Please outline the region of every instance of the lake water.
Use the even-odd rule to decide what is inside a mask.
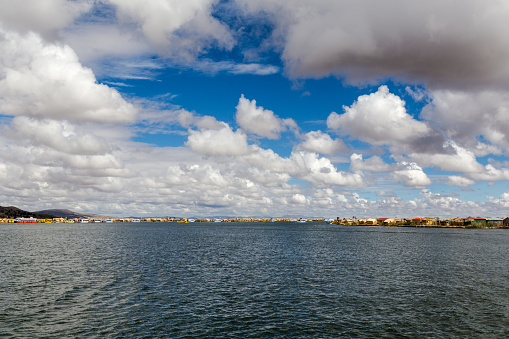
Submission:
[[[424,337],[449,338],[509,338],[509,230],[439,229],[340,226],[319,223],[277,223],[203,223],[181,224],[172,223],[66,224],[0,224],[0,337],[102,337],[162,338],[167,337],[232,337],[236,338],[285,337],[409,338]]]

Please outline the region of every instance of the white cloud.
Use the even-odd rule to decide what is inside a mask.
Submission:
[[[282,157],[271,149],[264,149],[259,147],[255,145],[251,145],[251,152],[237,159],[238,161],[243,163],[249,166],[268,170],[269,171],[275,173],[284,173],[292,175],[299,172],[299,168],[293,160],[289,158],[284,158]]]
[[[481,203],[423,190],[418,198],[401,198],[387,190],[397,188],[399,193],[418,192],[413,188],[433,185],[423,169],[432,166],[459,173],[448,174],[447,184],[466,188],[477,180],[509,180],[509,171],[502,162],[483,166],[475,158],[509,150],[508,99],[509,43],[504,35],[509,7],[501,2],[467,0],[459,9],[452,1],[411,4],[405,1],[333,3],[329,1],[234,1],[248,13],[264,12],[260,30],[273,29],[272,36],[248,51],[242,39],[258,18],[237,17],[235,5],[214,0],[176,1],[107,0],[103,1],[21,0],[0,2],[0,113],[0,199],[30,210],[59,207],[123,215],[195,215],[301,215],[307,208],[317,215],[395,216],[483,214],[507,211],[509,192]],[[298,77],[345,76],[348,82],[375,82],[385,77],[409,83],[403,94],[418,101],[431,100],[418,119],[407,112],[404,101],[382,85],[377,92],[361,96],[341,114],[331,113],[327,127],[380,147],[351,154],[349,173],[330,156],[348,151],[344,142],[318,130],[300,134],[296,121],[282,118],[241,96],[236,113],[238,131],[212,117],[169,104],[152,105],[136,97],[129,103],[114,89],[98,83],[96,77],[152,79],[167,67],[203,72],[204,77],[218,73],[266,75],[280,73],[280,68],[260,61],[272,52],[281,53],[287,75],[304,91],[304,82]],[[289,130],[302,138],[289,156],[248,142],[248,134],[276,140]],[[135,132],[189,134],[185,147],[160,147],[132,141]],[[213,48],[229,50],[237,43],[232,35],[240,39],[238,52],[246,59],[213,59],[216,53],[205,54]],[[376,154],[385,149],[389,154],[364,158],[359,153]],[[122,89],[136,95],[137,84]],[[365,187],[365,181],[377,181],[377,187]],[[263,54],[254,59],[250,53],[256,49]],[[399,163],[387,164],[383,159],[390,157]],[[395,186],[394,180],[403,182],[407,188]],[[107,6],[108,16],[96,10]],[[403,9],[406,15],[401,17],[394,8]],[[369,199],[375,191],[380,200]],[[227,7],[232,13],[218,13]],[[309,102],[317,92],[312,97],[296,99]]]
[[[247,99],[242,94],[241,97],[236,108],[236,119],[239,126],[249,133],[253,133],[270,139],[278,139],[281,133],[287,130],[287,126],[296,130],[297,126],[293,119],[279,119],[271,110],[266,110],[260,106],[256,106],[256,101]]]
[[[308,202],[305,196],[301,194],[295,194],[291,197],[290,201],[295,204],[302,205],[306,204]]]
[[[316,153],[300,151],[293,151],[288,159],[280,156],[271,149],[263,149],[255,145],[250,145],[248,153],[236,158],[236,162],[245,164],[249,166],[265,170],[275,174],[282,174],[283,176],[278,178],[287,180],[291,176],[307,181],[319,187],[331,185],[363,187],[364,183],[361,175],[357,174],[339,171],[333,165],[330,160],[324,157],[319,157]]]
[[[247,141],[247,136],[240,131],[233,131],[229,126],[225,124],[224,128],[217,130],[208,129],[196,131],[194,130],[190,130],[188,140],[186,143],[193,151],[208,155],[234,155],[236,156],[245,154],[249,152]]]
[[[116,64],[120,63],[118,59],[122,59],[123,67],[127,66],[125,59],[149,55],[152,51],[149,45],[145,40],[138,37],[133,31],[127,30],[113,24],[105,23],[82,23],[77,26],[67,29],[62,33],[64,41],[71,46],[79,57],[81,62],[88,65],[93,65],[95,71],[99,70],[105,73],[101,68],[101,63],[106,59],[114,58]],[[139,66],[143,65],[146,70],[147,62],[138,62]],[[118,75],[109,73],[104,76]],[[136,67],[130,67],[131,71]]]
[[[467,187],[470,186],[474,185],[476,182],[470,179],[460,176],[450,176],[449,175],[447,184],[453,186]]]
[[[227,177],[221,173],[220,169],[212,167],[210,164],[200,165],[199,164],[189,165],[182,164],[178,166],[170,166],[164,179],[162,179],[163,182],[172,185],[192,185],[198,183],[205,189],[222,188],[229,187],[231,184],[231,177]]]
[[[325,198],[331,198],[335,196],[335,195],[334,191],[330,188],[325,188],[327,189],[317,189],[313,195],[314,198],[324,199]]]
[[[471,215],[477,211],[484,209],[481,204],[469,201],[466,202],[454,197],[433,193],[425,189],[421,191],[422,199],[415,199],[414,202],[416,210],[420,210],[425,213],[421,213],[425,215],[432,213],[436,215],[435,211],[439,210],[442,211],[443,215],[448,215],[454,217],[458,217],[458,213],[466,216]]]
[[[429,94],[424,90],[421,88],[411,88],[410,86],[406,86],[405,89],[406,92],[417,102],[421,101],[426,98],[427,98]]]
[[[470,176],[474,180],[493,181],[509,180],[509,169],[507,168],[497,168],[491,164],[487,164],[489,165],[486,165],[484,171],[477,173],[471,173]]]
[[[404,182],[405,186],[419,187],[431,185],[431,181],[423,171],[421,167],[414,163],[401,162],[398,167],[401,169],[395,170],[392,174],[395,179]]]
[[[215,117],[211,116],[199,116],[194,113],[184,110],[179,110],[178,115],[178,120],[180,124],[184,127],[188,128],[191,126],[195,126],[201,129],[205,129],[218,130],[225,128],[224,123],[219,122]]]
[[[392,169],[391,165],[387,164],[378,156],[373,156],[365,160],[363,160],[362,154],[353,153],[350,157],[350,170],[355,172],[360,171],[364,171],[382,172],[389,171]]]
[[[140,29],[145,38],[157,49],[162,53],[179,58],[192,59],[213,44],[226,49],[231,49],[234,43],[233,39],[227,27],[221,23],[211,15],[212,7],[217,1],[213,0],[198,0],[192,1],[164,0],[147,2],[142,0],[109,0],[117,9],[117,16],[126,23],[135,23]]]
[[[62,157],[63,162],[63,167],[69,167],[79,169],[104,170],[115,169],[121,169],[125,166],[121,162],[111,154],[104,155],[73,155],[65,157]],[[114,176],[110,173],[106,172],[95,172],[98,173],[107,173],[105,174],[100,174],[100,176]],[[42,150],[46,154],[51,154],[46,150]],[[114,171],[113,173],[121,174],[123,172],[118,172]],[[126,172],[125,175],[129,175]]]
[[[401,198],[398,198],[397,194],[389,192],[382,191],[378,191],[377,190],[376,195],[382,197],[393,198],[399,200],[401,200]]]
[[[91,1],[43,0],[17,0],[15,1],[0,1],[0,20],[5,27],[25,33],[32,31],[38,32],[47,39],[56,39],[58,31],[72,23],[74,19],[91,8]]]
[[[117,91],[105,85],[98,84],[91,70],[83,67],[79,62],[77,57],[71,48],[65,45],[45,43],[38,35],[31,33],[22,35],[0,29],[0,48],[2,52],[0,56],[0,110],[5,114],[80,121],[115,122],[133,122],[137,110],[123,99]]]
[[[489,202],[492,203],[496,206],[498,205],[499,206],[503,208],[508,208],[509,206],[509,193],[504,193],[500,195],[498,199],[493,199]]]
[[[276,187],[286,183],[291,179],[291,175],[287,173],[276,173],[264,168],[251,167],[247,169],[246,177],[247,177],[254,182],[266,187]]]
[[[350,186],[365,186],[361,175],[357,174],[338,171],[327,158],[323,157],[320,158],[317,153],[303,152],[292,152],[290,159],[296,164],[299,169],[297,176],[312,183],[314,185],[321,187],[329,185]]]
[[[125,168],[124,164],[119,158],[112,154],[85,155],[64,153],[47,146],[28,143],[29,144],[12,144],[6,147],[2,147],[0,163],[8,159],[9,163],[6,168],[6,176],[0,179],[3,187],[0,191],[0,195],[7,194],[13,198],[37,193],[38,199],[44,200],[48,199],[72,201],[72,193],[81,192],[78,199],[89,200],[90,190],[94,190],[118,177],[126,180],[133,177],[133,172]],[[116,183],[125,182],[116,180]]]
[[[132,129],[139,133],[162,134],[174,134],[185,135],[189,132],[185,131],[192,128],[217,130],[225,128],[225,124],[217,120],[214,116],[202,115],[184,109],[179,106],[163,103],[155,100],[163,100],[167,97],[173,99],[172,95],[168,94],[160,98],[153,98],[149,100],[141,99],[133,100],[133,102],[139,109],[136,125]]]
[[[356,138],[370,143],[375,145],[392,144],[396,145],[409,143],[409,140],[415,140],[421,137],[424,137],[431,133],[430,128],[423,122],[415,120],[406,112],[405,106],[405,102],[395,95],[390,93],[388,87],[384,85],[379,87],[378,91],[369,95],[362,95],[350,107],[344,106],[345,114],[339,115],[334,112],[330,114],[327,120],[327,126],[332,129],[340,129],[344,134],[348,134]]]
[[[279,73],[280,71],[279,67],[271,65],[267,65],[258,63],[238,63],[230,61],[199,60],[195,62],[192,66],[193,69],[196,70],[213,75],[220,72],[225,72],[233,74],[241,74],[268,75]]]
[[[29,139],[34,146],[44,146],[68,154],[94,155],[99,154],[104,154],[112,149],[104,140],[88,132],[78,134],[74,125],[67,121],[44,120],[42,121],[24,117],[15,117],[12,122],[12,126],[9,132],[14,139],[18,139],[25,140]]]
[[[483,171],[483,166],[477,162],[475,155],[470,151],[457,145],[457,144],[450,140],[444,144],[444,149],[449,151],[446,153],[409,153],[408,156],[420,165],[425,167],[434,166],[438,167],[446,171],[456,171],[466,173],[480,172]]]
[[[343,141],[339,139],[334,140],[327,134],[320,131],[312,131],[307,133],[303,136],[304,140],[302,143],[297,146],[297,149],[301,149],[310,152],[314,152],[318,153],[331,155],[342,152],[346,151],[347,147]]]
[[[149,147],[125,141],[121,146],[122,150],[103,156],[68,156],[64,153],[53,150],[46,146],[37,147],[12,143],[8,148],[5,142],[8,136],[1,134],[0,161],[0,196],[9,197],[8,201],[17,206],[30,206],[40,209],[57,205],[74,209],[117,215],[160,215],[205,216],[219,213],[230,215],[278,216],[282,215],[309,216],[308,207],[312,207],[313,215],[330,217],[343,216],[382,216],[449,215],[482,214],[486,211],[501,211],[505,200],[495,199],[485,203],[462,201],[456,198],[425,192],[420,199],[402,200],[388,194],[382,200],[372,200],[361,197],[362,194],[347,194],[349,188],[340,188],[346,192],[336,192],[333,184],[325,184],[335,178],[334,169],[327,161],[311,154],[296,154],[284,159],[273,153],[274,165],[267,161],[272,150],[265,150],[250,146],[250,154],[234,156],[228,161],[221,157],[213,156],[203,157],[186,147]],[[266,160],[254,167],[246,165],[245,158],[256,154]],[[309,181],[312,185],[287,184],[291,177]],[[399,170],[417,169],[410,164],[401,164]],[[279,173],[272,170],[285,170],[279,166],[286,163],[290,172]],[[82,132],[78,126],[73,126],[78,139]],[[38,202],[34,204],[33,197],[36,192]],[[405,181],[414,175],[406,173]],[[94,200],[86,199],[93,194]],[[319,174],[332,176],[323,178]]]
[[[483,171],[483,166],[476,161],[476,154],[488,152],[494,150],[487,145],[476,142],[474,152],[459,145],[451,139],[447,140],[440,132],[431,129],[426,123],[413,119],[406,111],[404,107],[404,101],[389,92],[387,86],[380,86],[378,91],[369,95],[360,96],[358,100],[349,107],[344,107],[345,113],[341,115],[333,113],[329,116],[327,123],[330,128],[336,128],[357,138],[375,145],[389,145],[394,158],[404,161],[402,154],[406,154],[412,161],[423,167],[435,166],[447,171],[457,171],[466,173],[479,172]],[[353,163],[353,169],[362,165],[358,161]],[[383,164],[377,159],[379,166]]]
[[[455,90],[436,90],[431,92],[432,101],[423,109],[422,116],[429,120],[436,121],[449,136],[482,157],[487,152],[497,153],[497,148],[486,144],[479,143],[477,137],[481,136],[493,145],[509,151],[509,122],[507,118],[509,114],[509,99],[506,89],[498,90],[461,91]]]

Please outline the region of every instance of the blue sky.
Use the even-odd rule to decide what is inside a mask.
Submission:
[[[432,1],[416,4],[401,0],[340,2],[335,1],[231,0],[227,1],[127,0],[25,0],[0,3],[0,194],[3,203],[34,211],[53,208],[67,208],[80,212],[110,215],[167,216],[358,216],[403,217],[430,216],[505,216],[509,201],[507,150],[509,146],[509,43],[505,36],[509,20],[509,5],[496,1],[463,1],[460,8],[455,1]]]

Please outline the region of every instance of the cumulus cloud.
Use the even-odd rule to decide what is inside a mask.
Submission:
[[[285,131],[289,128],[296,129],[297,125],[293,119],[281,119],[275,115],[272,111],[264,109],[263,107],[256,105],[256,101],[247,99],[242,94],[241,97],[236,108],[236,120],[240,127],[249,133],[253,133],[270,139],[279,139],[280,133]]]
[[[12,125],[8,131],[13,139],[30,140],[31,144],[35,146],[45,146],[58,151],[69,154],[93,155],[104,154],[112,149],[104,139],[98,137],[88,132],[80,133],[73,124],[67,121],[43,120],[37,120],[32,118],[22,117],[17,117],[12,120]]]
[[[477,0],[463,1],[460,8],[454,0],[440,1],[436,0],[419,3],[397,0],[380,2],[367,0],[347,2],[315,1],[298,0],[289,2],[284,0],[264,0],[260,1],[236,0],[247,14],[268,13],[276,26],[272,40],[284,43],[282,56],[289,74],[295,77],[321,77],[333,74],[346,76],[350,82],[374,81],[386,77],[399,77],[400,79],[426,83],[434,87],[444,86],[463,87],[485,84],[506,84],[509,71],[509,43],[504,34],[509,16],[509,6],[506,2]]]
[[[460,176],[450,176],[449,175],[447,184],[453,186],[467,187],[470,186],[474,185],[476,182],[470,179]]]
[[[170,166],[163,181],[172,185],[190,185],[194,182],[199,182],[204,189],[221,188],[227,187],[231,185],[231,178],[227,178],[218,168],[214,168],[209,164],[202,165],[196,164],[190,165],[182,164],[178,166]]]
[[[34,33],[20,34],[0,29],[0,49],[4,52],[0,53],[0,109],[4,114],[82,121],[111,122],[133,122],[136,112],[134,107],[123,99],[117,91],[105,85],[98,84],[92,71],[82,66],[73,50],[65,45],[44,42],[41,37]]]
[[[218,130],[224,128],[225,124],[217,120],[214,116],[202,115],[184,109],[179,106],[156,101],[161,98],[147,100],[143,99],[133,100],[133,102],[139,109],[139,113],[137,117],[136,125],[131,128],[138,133],[161,134],[173,134],[186,135],[188,129],[194,129],[192,128]],[[164,95],[172,99],[173,95]]]
[[[292,178],[290,174],[286,173],[281,173],[273,172],[267,169],[254,167],[252,167],[247,169],[246,177],[250,178],[253,182],[257,183],[266,187],[271,187],[280,186],[288,182]]]
[[[300,172],[296,174],[303,179],[308,181],[319,187],[330,185],[349,186],[365,186],[361,175],[353,173],[347,173],[339,171],[333,165],[330,160],[324,157],[319,157],[316,153],[304,152],[293,152],[290,158],[296,165]]]
[[[457,171],[466,173],[479,172],[483,171],[483,166],[477,162],[476,158],[473,152],[459,146],[450,140],[445,143],[444,148],[450,151],[446,153],[409,153],[408,156],[414,161],[425,167],[434,166],[438,167],[446,171]]]
[[[313,152],[330,155],[346,151],[347,147],[343,141],[339,139],[332,139],[329,134],[324,133],[320,131],[312,131],[307,133],[303,136],[304,140],[297,148],[310,152]]]
[[[247,169],[236,168],[235,173],[249,177],[252,181],[270,186],[278,185],[285,183],[293,177],[310,182],[314,185],[321,187],[332,185],[345,186],[363,186],[364,182],[360,174],[339,171],[328,159],[313,152],[295,151],[287,158],[282,157],[270,149],[263,149],[256,145],[249,145],[245,134],[240,131],[234,131],[226,124],[224,129],[216,130],[208,130],[191,131],[186,145],[192,150],[201,154],[216,156],[229,156],[233,157],[229,162],[231,166],[247,165]]]
[[[509,122],[507,118],[509,114],[509,98],[506,89],[497,90],[462,91],[456,90],[435,90],[431,92],[431,101],[422,111],[423,118],[437,122],[448,135],[459,143],[471,149],[482,157],[488,153],[499,153],[497,146],[509,151]],[[482,137],[492,145],[479,142],[478,137]]]
[[[121,178],[125,180],[132,178],[134,173],[126,168],[121,159],[112,152],[107,154],[101,149],[94,155],[94,145],[84,145],[80,142],[86,142],[86,138],[75,136],[69,138],[70,146],[55,145],[54,141],[65,139],[64,135],[57,136],[51,141],[48,135],[42,136],[43,141],[31,134],[24,136],[15,134],[21,131],[14,129],[5,134],[7,143],[2,145],[0,153],[0,163],[6,160],[6,176],[0,179],[1,184],[0,195],[5,194],[13,198],[37,195],[38,199],[51,201],[68,200],[75,192],[80,192],[80,199],[86,200],[91,191],[108,186],[117,187],[126,183],[113,178]],[[58,133],[58,128],[52,128]]]
[[[507,168],[497,168],[491,164],[487,164],[489,165],[486,165],[484,171],[477,173],[472,173],[471,172],[470,177],[475,180],[494,181],[509,180],[509,169]]]
[[[287,173],[291,175],[300,172],[293,160],[289,158],[282,157],[271,149],[263,149],[256,145],[251,145],[251,152],[237,159],[239,161],[244,163],[249,166],[256,167],[268,170],[275,173]]]
[[[191,126],[195,126],[201,129],[205,129],[218,130],[225,128],[224,123],[218,121],[215,117],[211,116],[200,116],[192,112],[184,110],[179,110],[177,119],[182,126],[188,128]]]
[[[217,130],[207,129],[195,131],[196,130],[190,130],[188,140],[186,143],[193,151],[207,155],[227,155],[236,156],[246,154],[249,150],[247,142],[247,136],[240,131],[233,131],[228,125],[224,124],[224,128]]]
[[[176,0],[165,0],[148,2],[141,0],[109,0],[116,8],[119,19],[127,23],[133,23],[137,25],[146,39],[160,52],[177,58],[192,59],[213,44],[222,48],[231,49],[234,43],[233,38],[228,28],[212,16],[212,6],[218,1],[212,0],[182,1]]]
[[[100,170],[117,169],[121,169],[124,167],[123,163],[112,154],[107,154],[105,155],[74,155],[63,157],[61,158],[63,162],[63,167],[69,167],[79,169],[85,169]],[[109,172],[111,173],[105,172],[95,172],[98,173],[107,173],[105,174],[100,174],[100,176],[113,176],[112,173],[120,174],[122,172]],[[45,154],[51,153],[44,149]],[[60,158],[57,155],[56,159]]]
[[[387,164],[378,156],[373,156],[363,161],[363,155],[361,154],[353,153],[350,157],[350,169],[355,172],[360,171],[365,171],[382,172],[389,171],[392,169],[391,165]]]
[[[509,171],[503,163],[480,164],[476,158],[509,150],[508,126],[509,46],[505,34],[509,6],[502,2],[466,0],[459,8],[452,0],[415,3],[397,0],[382,3],[364,0],[353,2],[260,0],[226,3],[215,0],[177,1],[106,0],[102,1],[21,0],[0,2],[0,174],[0,198],[27,209],[55,207],[56,202],[67,208],[126,215],[138,212],[145,214],[202,215],[222,213],[233,215],[300,215],[306,207],[318,215],[438,215],[505,211],[509,205],[509,192],[485,202],[468,201],[422,189],[420,197],[402,199],[393,193],[365,187],[365,180],[383,180],[383,186],[400,180],[410,191],[433,184],[425,172],[427,166],[460,173],[448,176],[447,184],[462,187],[474,185],[476,180],[509,180]],[[348,151],[344,142],[321,131],[307,131],[300,135],[296,121],[282,118],[241,95],[236,110],[237,130],[211,116],[164,104],[152,107],[136,97],[128,102],[116,90],[98,82],[96,77],[107,76],[111,84],[122,85],[113,78],[153,79],[156,71],[185,64],[181,69],[198,71],[207,76],[219,73],[265,75],[280,73],[280,68],[263,62],[262,55],[254,56],[247,46],[252,43],[260,53],[281,53],[286,73],[304,91],[302,78],[334,75],[353,83],[376,82],[388,77],[404,83],[403,95],[426,106],[419,116],[408,112],[404,101],[385,86],[343,107],[343,114],[332,113],[327,120],[328,128],[387,150],[391,154],[364,156],[358,151],[350,156],[350,170],[342,171],[329,156]],[[161,147],[131,141],[135,132],[189,134],[184,147]],[[286,157],[277,149],[266,149],[248,142],[248,135],[277,140],[289,129],[302,139]],[[246,59],[215,60],[216,53],[205,54],[215,48],[230,50],[236,43]],[[264,26],[258,37],[266,41],[242,40],[250,29],[243,26],[250,24]],[[362,196],[375,193],[382,199],[372,200]],[[237,17],[237,4],[247,16]],[[232,12],[219,14],[219,9],[228,8]],[[122,89],[136,94],[136,87]],[[367,154],[379,154],[372,150],[362,150]],[[390,156],[396,163],[385,163]]]
[[[377,191],[376,194],[376,196],[391,198],[397,198],[397,194],[390,192],[381,191]],[[401,198],[398,199],[401,200]]]
[[[313,197],[318,198],[324,199],[325,198],[331,198],[335,196],[334,190],[333,190],[330,188],[327,188],[323,189],[317,189],[313,195]]]
[[[14,1],[0,1],[0,21],[3,23],[4,27],[25,33],[32,31],[38,32],[47,39],[56,39],[58,30],[64,28],[70,24],[81,14],[88,11],[91,7],[91,1],[46,0],[44,1],[35,0],[18,0]]]
[[[389,145],[395,158],[403,161],[402,154],[406,154],[409,159],[423,167],[435,166],[447,171],[458,171],[466,173],[479,172],[483,171],[483,166],[477,162],[476,154],[492,150],[487,145],[477,142],[474,152],[459,145],[452,139],[448,139],[440,132],[429,127],[427,123],[416,120],[406,113],[405,102],[396,95],[389,93],[387,86],[380,86],[377,92],[367,95],[360,96],[356,102],[348,107],[344,107],[345,113],[340,115],[333,112],[327,119],[328,128],[337,129],[354,137],[375,145]],[[364,166],[358,160],[353,163],[353,169]],[[381,164],[379,159],[375,158],[371,161],[377,161]]]
[[[495,199],[491,199],[490,203],[492,203],[496,206],[499,206],[504,208],[508,208],[509,206],[509,193],[504,193],[500,195],[499,198]]]
[[[335,177],[333,167],[316,155],[298,154],[283,159],[273,152],[273,160],[288,164],[288,168],[271,167],[269,154],[274,151],[251,147],[251,153],[234,157],[235,161],[229,161],[213,156],[205,158],[186,147],[148,147],[134,143],[124,143],[122,152],[115,153],[116,160],[109,155],[97,157],[89,163],[83,162],[87,157],[71,157],[75,167],[63,163],[64,153],[56,151],[48,152],[48,147],[41,149],[12,144],[9,148],[0,147],[0,196],[9,196],[9,201],[18,206],[33,206],[32,197],[37,191],[38,201],[37,206],[52,207],[59,203],[74,210],[97,211],[107,211],[114,215],[119,214],[159,215],[163,211],[169,215],[182,215],[193,216],[212,215],[220,209],[226,215],[265,215],[270,216],[287,215],[302,216],[304,206],[311,206],[315,214],[331,217],[348,215],[367,216],[404,216],[427,215],[431,212],[435,215],[454,215],[503,209],[504,200],[494,199],[486,203],[474,203],[428,192],[419,199],[403,200],[386,193],[383,200],[370,200],[345,191],[349,189],[342,187],[343,192],[337,192],[334,184],[325,184]],[[244,158],[257,153],[265,153],[265,161],[256,166],[246,166]],[[287,183],[291,177],[312,182],[312,186]],[[316,174],[331,174],[329,178],[312,177]],[[6,134],[0,134],[0,140],[4,146]],[[6,151],[15,161],[7,162]],[[402,163],[400,170],[412,168]],[[277,169],[291,171],[277,173]],[[87,199],[93,193],[94,200]]]
[[[411,140],[415,140],[420,137],[424,137],[431,133],[431,129],[423,122],[415,120],[406,111],[405,106],[405,102],[397,96],[389,92],[388,87],[384,85],[379,87],[377,92],[367,95],[360,96],[357,101],[350,106],[344,106],[344,113],[340,115],[334,112],[330,114],[327,120],[327,126],[332,129],[340,129],[344,134],[348,134],[361,140],[366,141],[374,145],[393,144],[406,144]]]
[[[332,185],[345,186],[353,186],[357,187],[365,185],[360,174],[344,172],[337,169],[328,158],[320,157],[317,153],[301,151],[293,151],[290,156],[286,158],[282,157],[270,149],[263,149],[255,145],[250,145],[247,154],[240,155],[235,160],[239,163],[245,164],[251,167],[262,169],[274,174],[278,174],[283,175],[277,179],[286,179],[292,176],[309,182],[316,186],[321,187]]]
[[[395,170],[392,174],[395,179],[404,182],[405,186],[418,187],[431,185],[431,181],[423,171],[421,167],[414,163],[401,162],[398,166],[401,169]]]
[[[290,201],[295,204],[302,205],[307,203],[307,200],[305,196],[301,194],[295,194],[291,197]]]
[[[120,64],[132,72],[132,77],[139,76],[139,72],[133,72],[138,68],[144,65],[144,72],[146,72],[147,62],[138,60],[138,67],[126,64],[126,59],[130,59],[142,56],[150,55],[152,52],[150,45],[143,39],[139,37],[132,31],[114,25],[109,23],[81,23],[78,25],[67,29],[62,33],[63,39],[68,45],[70,45],[79,57],[81,62],[87,65],[93,65],[95,71],[109,77],[113,76],[127,78],[127,76],[121,76],[116,70],[113,65],[105,65],[105,59],[113,59],[115,64]]]

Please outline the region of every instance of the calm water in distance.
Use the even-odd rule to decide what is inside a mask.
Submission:
[[[0,224],[0,337],[10,338],[103,337],[160,338],[166,337],[297,338],[452,338],[509,338],[509,230],[436,229],[341,226],[316,222],[303,224],[277,223],[199,223],[27,224]]]

